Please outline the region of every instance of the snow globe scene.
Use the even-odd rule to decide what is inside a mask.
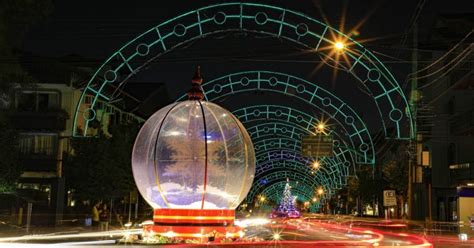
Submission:
[[[200,86],[202,79],[198,70],[192,81],[193,88],[188,92],[189,100],[171,104],[157,111],[145,122],[136,139],[132,155],[132,163],[134,179],[141,194],[148,203],[155,209],[179,209],[202,210],[223,209],[234,210],[246,196],[252,184],[255,172],[255,157],[253,145],[247,131],[237,118],[225,109],[213,103],[203,101],[203,94]]]

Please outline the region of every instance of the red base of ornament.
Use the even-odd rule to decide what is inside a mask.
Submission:
[[[241,228],[237,226],[234,226],[235,212],[234,210],[222,210],[170,209],[155,209],[153,219],[154,225],[145,226],[144,229],[145,235],[150,234],[159,235],[172,238],[193,239],[197,239],[203,242],[213,241],[216,242],[224,238],[239,238],[243,236],[243,232]]]

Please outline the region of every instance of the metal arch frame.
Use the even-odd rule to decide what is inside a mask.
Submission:
[[[336,156],[333,158],[322,158],[321,161],[326,164],[331,166],[330,168],[322,167],[322,172],[326,175],[331,182],[331,187],[335,188],[339,188],[339,186],[343,185],[342,181],[346,182],[345,178],[348,174],[347,164],[343,162],[347,161],[345,156],[341,156],[345,151],[340,148],[334,148]],[[262,164],[270,160],[275,158],[275,154],[280,155],[279,159],[283,159],[287,155],[292,159],[297,159],[304,163],[304,167],[308,168],[308,164],[311,163],[310,159],[304,158],[301,157],[299,149],[294,148],[291,152],[291,148],[287,148],[281,147],[282,143],[280,142],[272,144],[270,141],[268,145],[263,151],[258,149],[256,155],[257,168],[257,172],[256,177],[258,177],[258,168],[262,168]],[[251,132],[251,136],[254,143],[254,147],[259,148],[261,142],[264,142],[268,139],[259,140],[258,134],[252,133]],[[305,130],[304,127],[298,125],[295,125],[308,134],[312,132],[309,130]],[[247,118],[244,124],[248,124],[255,121],[251,119]],[[280,122],[291,124],[291,122],[286,121],[284,117],[283,120],[277,120]],[[341,177],[344,177],[344,180],[341,180]],[[294,142],[296,145],[296,138]],[[330,172],[327,170],[330,169]],[[337,176],[335,175],[337,172]],[[335,177],[339,176],[339,178]]]
[[[260,145],[261,143],[270,142],[274,144],[274,146],[269,148],[262,152],[257,152],[256,155],[257,159],[264,162],[270,158],[276,157],[275,152],[285,151],[286,152],[285,156],[290,158],[294,155],[292,153],[298,155],[298,157],[302,157],[299,150],[294,148],[283,147],[282,144],[285,143],[294,142],[294,140],[278,137],[280,138],[275,138],[267,140],[262,140],[256,143]],[[342,173],[341,176],[349,176],[349,171],[350,163],[343,156],[343,159],[336,157],[337,158],[327,160],[327,158],[320,159],[317,161],[325,163],[331,166],[336,166],[336,170]],[[258,170],[261,168],[257,168],[256,174],[260,173]],[[331,167],[331,172],[334,169]]]
[[[247,71],[227,75],[207,82],[202,86],[207,101],[215,101],[226,96],[258,90],[262,90],[291,96],[304,102],[326,114],[340,125],[348,135],[353,147],[359,144],[358,152],[364,154],[364,160],[357,162],[360,163],[371,164],[375,163],[375,151],[371,136],[365,124],[360,117],[350,106],[328,91],[306,80],[290,75],[281,73],[265,71]],[[289,93],[289,89],[295,90],[295,94]],[[247,116],[253,113],[246,113]],[[179,100],[182,99],[184,95]]]
[[[259,143],[268,141],[268,137],[274,138],[277,136],[288,139],[288,140],[297,141],[291,138],[292,134],[284,134],[278,131],[278,125],[285,125],[281,123],[265,123],[252,127],[249,129],[251,137],[256,144],[255,147],[258,155],[261,151]],[[349,168],[351,164],[346,156],[347,155],[352,156],[352,153],[347,151],[343,151],[336,156],[335,159],[329,159],[329,161],[335,160],[335,162],[329,162],[337,165],[333,165],[341,174],[341,176],[344,176],[344,172],[348,172]],[[275,126],[271,130],[270,127],[264,135],[262,129],[265,130],[267,126]],[[259,173],[259,169],[264,165],[260,163],[257,167],[257,176]],[[275,142],[274,146],[275,145],[280,146],[281,142]],[[299,166],[308,168],[307,164],[303,164]],[[305,132],[305,130],[298,130],[301,132]],[[346,182],[346,178],[344,178],[344,182]],[[264,152],[267,150],[263,150]]]
[[[312,170],[310,165],[312,161],[310,159],[302,157],[300,152],[298,151],[282,149],[270,149],[270,150],[258,154],[257,156],[260,160],[259,161],[259,167],[261,168],[265,166],[269,161],[289,159],[294,161],[298,161],[302,163],[307,170],[311,174]],[[321,164],[327,165],[322,167],[317,171],[322,171],[325,175],[329,176],[329,179],[333,180],[331,186],[340,186],[345,185],[340,178],[348,175],[348,168],[344,168],[344,161],[338,161],[334,159],[323,158],[319,160]],[[258,170],[255,175],[256,177],[262,173],[265,173],[265,171]],[[339,173],[339,179],[336,178],[336,173]]]
[[[264,150],[268,150],[275,149],[275,147],[280,150],[300,151],[300,149],[297,149],[301,146],[299,140],[294,140],[283,136],[281,137],[275,137],[263,139],[258,141],[254,143],[254,147],[258,146],[260,151],[260,147],[264,147]],[[336,157],[339,161],[343,160],[345,164],[345,166],[350,166],[351,164],[349,159],[345,156],[348,150],[343,147],[338,147],[341,148],[341,153],[336,153]],[[256,154],[260,154],[259,150]],[[342,159],[339,157],[340,155]]]
[[[273,158],[270,160],[266,161],[266,163],[260,165],[266,173],[261,172],[256,174],[254,181],[254,185],[251,189],[247,196],[248,202],[252,202],[252,199],[256,193],[255,192],[259,191],[259,183],[270,175],[276,172],[284,172],[289,170],[300,173],[303,173],[305,179],[310,179],[314,184],[309,184],[313,189],[316,184],[320,187],[323,187],[329,196],[333,194],[335,189],[341,188],[339,187],[343,185],[337,185],[333,182],[329,181],[329,178],[320,173],[310,174],[311,170],[304,162],[297,160],[287,161],[286,158]],[[280,176],[282,180],[286,178],[285,174],[277,174],[269,177],[276,177]]]
[[[343,52],[349,60],[348,66],[337,65],[342,69],[356,78],[372,95],[382,121],[386,136],[388,126],[395,126],[397,130],[396,139],[409,139],[414,137],[414,126],[408,101],[398,83],[385,65],[370,51],[340,31],[302,13],[274,6],[255,3],[242,3],[236,2],[216,4],[190,11],[166,21],[146,31],[126,44],[107,59],[95,73],[84,89],[76,109],[73,126],[73,136],[87,136],[87,129],[90,121],[95,119],[96,102],[99,97],[108,101],[114,97],[115,91],[110,92],[107,86],[115,83],[119,88],[131,77],[147,66],[150,62],[180,46],[194,40],[218,33],[240,31],[265,34],[290,41],[302,46],[328,59],[333,59],[320,48],[334,45],[336,41],[331,40],[327,34],[332,33],[349,42]],[[85,100],[85,95],[91,95],[95,96],[89,107],[83,113],[80,106]],[[84,125],[84,131],[82,135],[77,133],[78,118],[82,118]],[[392,97],[400,97],[403,105],[401,109],[397,108]],[[401,126],[405,124],[410,127],[408,133],[402,133]]]
[[[273,124],[277,125],[282,123],[267,123],[265,124],[261,124],[250,128],[250,132],[253,133],[253,138],[254,142],[256,140],[255,135],[256,133],[258,136],[258,132],[252,132],[252,129],[260,129],[258,128],[264,129],[266,124],[267,125],[273,125]],[[343,157],[345,162],[341,162],[340,158],[338,164],[340,168],[337,171],[342,172],[346,171],[342,168],[347,168],[351,165],[347,158]],[[275,137],[275,134],[278,134],[278,136],[282,136],[286,138],[291,141],[297,141],[290,138],[289,138],[280,132],[278,132],[276,128],[274,129],[269,129],[274,132],[268,134],[269,137]],[[331,178],[326,178],[320,179],[321,183],[320,184],[328,187],[339,188],[338,186],[334,185],[329,185],[327,181],[327,180]],[[267,137],[263,136],[260,136],[262,139],[255,142],[256,144],[256,149],[259,144],[259,143],[268,141]],[[260,173],[258,171],[264,169],[261,167],[266,167],[266,164],[259,164],[261,165],[257,167],[257,170],[256,177],[258,177]],[[307,164],[306,164],[301,163],[296,166],[299,168],[308,168]],[[305,132],[306,130],[301,129],[300,132]],[[275,144],[277,145],[282,144],[276,142]],[[318,172],[316,176],[321,176]],[[308,171],[308,175],[310,175],[309,170]],[[287,166],[288,165],[283,165],[283,167]],[[257,151],[257,154],[261,153]],[[347,154],[351,155],[353,154],[349,153]],[[327,190],[328,193],[331,190]],[[341,155],[345,156],[345,154]]]
[[[335,148],[335,158],[323,158],[324,163],[331,165],[330,171],[333,172],[335,170],[338,172],[340,177],[347,176],[348,172],[348,168],[343,168],[348,165],[342,162],[347,161],[345,156],[341,157],[345,161],[341,162],[340,156],[346,152],[339,148]],[[281,142],[272,142],[270,141],[267,146],[269,147],[264,150],[263,154],[257,150],[257,155],[256,153],[257,161],[256,159],[258,165],[272,158],[271,154],[275,154],[275,151],[269,152],[269,149],[275,150],[276,148],[281,153],[281,150],[291,150],[291,148],[287,148],[283,147]],[[261,119],[252,119],[254,118],[258,118],[258,116],[252,115],[249,116],[245,115],[240,115],[237,113],[241,112],[246,113],[248,109],[251,113],[254,108],[263,107],[266,111],[270,112],[270,107],[281,107],[279,106],[272,106],[266,105],[262,106],[253,106],[237,110],[233,112],[239,119],[241,119],[248,128],[250,124]],[[299,150],[293,145],[293,151],[286,152],[293,157],[301,158]],[[323,170],[327,175],[334,175],[328,179],[337,182],[333,185],[341,184],[341,179],[335,178],[334,173],[328,173],[324,167]],[[283,115],[277,116],[275,120],[286,123],[293,124],[288,120],[291,118],[287,118]],[[254,134],[251,134],[252,139],[254,142],[254,147],[258,148],[261,141],[257,141],[259,137]],[[312,133],[308,127],[302,126],[300,124],[296,124],[300,129],[305,130],[308,134]],[[311,162],[307,159],[305,159],[306,166]],[[269,117],[268,113],[263,112],[263,116]],[[298,141],[295,139],[293,143],[296,145]],[[292,108],[285,108],[291,112]],[[302,113],[302,116],[307,116]],[[303,120],[299,121],[303,123]],[[299,156],[295,156],[296,153]],[[265,142],[266,139],[262,141]],[[285,154],[280,154],[282,156]]]
[[[240,119],[244,123],[248,123],[249,121],[274,119],[279,120],[284,120],[289,123],[294,123],[303,129],[307,130],[309,134],[316,134],[311,129],[314,125],[314,123],[318,123],[320,120],[299,110],[290,107],[278,105],[255,105],[253,106],[245,107],[231,112]],[[375,164],[375,158],[369,159],[367,153],[363,153],[357,150],[353,142],[350,142],[351,150],[356,156],[356,162],[363,164]],[[348,139],[352,141],[350,135],[341,123],[335,118],[331,118],[342,128]],[[348,147],[344,139],[334,130],[330,130],[330,133],[336,136],[341,140],[336,142],[337,143],[343,142]]]
[[[248,130],[251,137],[253,137],[253,141],[257,142],[269,140],[276,137],[281,138],[287,139],[295,142],[295,143],[300,141],[293,136],[298,136],[298,137],[302,134],[307,132],[307,130],[280,122],[269,122],[250,127]],[[336,155],[335,157],[339,160],[345,160],[345,166],[355,165],[354,160],[352,156],[352,152],[348,149],[344,147],[338,147],[340,152],[335,151]],[[291,127],[294,130],[289,134],[286,132],[280,132],[281,128]],[[261,150],[261,146],[257,143],[254,147],[257,153]],[[284,143],[274,143],[280,146]],[[290,147],[285,147],[285,149],[291,149],[291,144]],[[345,156],[349,154],[349,158]],[[301,132],[297,133],[296,131]]]

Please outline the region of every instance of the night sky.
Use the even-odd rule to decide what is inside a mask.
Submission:
[[[297,54],[293,44],[272,38],[237,35],[229,35],[224,37],[212,37],[199,40],[187,47],[176,49],[172,52],[160,57],[151,67],[130,79],[129,83],[138,82],[164,82],[172,99],[184,93],[189,87],[189,82],[196,65],[201,65],[204,77],[208,80],[231,73],[246,70],[273,70],[290,74],[313,81],[333,92],[352,105],[371,126],[375,119],[371,113],[376,113],[371,100],[360,90],[354,78],[343,73],[339,73],[335,81],[331,80],[332,69],[324,68],[315,74],[310,74],[317,64],[315,56]],[[87,58],[91,65],[96,66],[127,42],[148,29],[180,14],[204,6],[227,1],[185,1],[181,0],[165,1],[84,1],[56,1],[54,11],[45,22],[32,28],[25,41],[23,49],[37,55],[49,57],[59,57],[72,54]],[[331,26],[340,27],[343,19],[346,32],[366,18],[363,25],[357,31],[360,35],[353,37],[357,40],[376,39],[362,44],[370,49],[380,53],[379,57],[391,70],[402,85],[410,68],[410,39],[404,46],[400,45],[404,33],[408,26],[419,1],[412,0],[398,1],[379,0],[347,1],[334,0],[328,1],[272,1],[268,0],[259,2],[287,8],[302,12],[322,21],[321,12],[325,15]],[[430,30],[433,26],[435,16],[441,13],[459,13],[472,4],[472,0],[447,1],[443,0],[426,1],[420,16],[420,41],[430,38]],[[285,101],[287,105],[299,105],[294,100],[266,93],[236,97],[220,104],[233,108],[251,103],[277,103]]]

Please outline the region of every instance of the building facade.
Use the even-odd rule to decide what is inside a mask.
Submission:
[[[423,66],[423,70],[416,75],[418,79],[418,92],[421,98],[418,104],[417,123],[418,132],[417,139],[417,162],[413,172],[413,207],[414,219],[422,219],[429,218],[439,221],[468,221],[467,217],[474,213],[474,182],[474,44],[473,23],[471,18],[466,18],[466,15],[438,16],[429,41],[423,45],[433,52],[422,52],[420,59],[424,61],[431,61]]]

